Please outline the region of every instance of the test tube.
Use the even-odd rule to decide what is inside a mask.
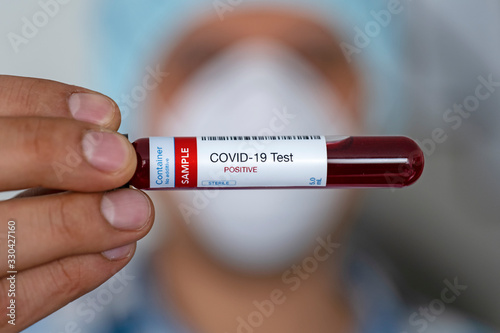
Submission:
[[[416,142],[406,137],[394,136],[337,136],[291,135],[289,136],[212,136],[190,137],[159,137],[143,138],[133,142],[138,162],[136,171],[129,184],[135,187],[147,190],[192,189],[260,189],[283,188],[401,188],[415,183],[422,174],[424,165],[424,155]]]

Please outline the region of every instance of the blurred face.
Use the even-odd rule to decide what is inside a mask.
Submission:
[[[344,58],[336,40],[331,32],[311,19],[292,12],[259,11],[243,12],[220,21],[216,19],[205,21],[185,36],[168,56],[162,69],[170,74],[151,102],[150,134],[164,136],[287,134],[354,134],[359,131],[359,117],[357,105],[359,91],[356,76]],[[279,270],[299,258],[313,245],[317,238],[337,228],[345,219],[346,213],[353,202],[353,190],[320,190],[210,191],[161,193],[156,195],[157,203],[166,218],[186,226],[195,241],[207,253],[220,262],[247,273],[269,273]]]

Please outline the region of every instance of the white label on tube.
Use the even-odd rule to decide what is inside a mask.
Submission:
[[[205,187],[214,188],[227,187],[240,188],[263,187],[325,187],[327,180],[327,160],[326,141],[324,136],[221,136],[211,137],[204,136],[195,138],[179,138],[164,140],[167,138],[150,138],[150,178],[151,188],[186,187]]]

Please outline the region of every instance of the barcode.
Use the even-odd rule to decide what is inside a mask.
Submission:
[[[203,141],[262,141],[266,140],[275,141],[298,140],[321,140],[321,136],[296,135],[294,136],[202,136],[201,139]]]

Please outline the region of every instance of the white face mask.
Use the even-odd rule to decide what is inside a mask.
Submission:
[[[165,136],[322,134],[329,135],[352,134],[355,129],[347,112],[339,103],[325,79],[298,56],[281,45],[262,40],[249,40],[232,46],[200,69],[173,99],[170,110],[166,110],[160,124],[160,133]],[[235,269],[249,273],[271,273],[282,269],[296,260],[307,251],[317,238],[338,224],[345,211],[347,192],[343,190],[321,190],[235,190],[198,192],[190,191],[177,191],[171,195],[184,212],[185,219],[196,238],[205,250],[217,259]]]

